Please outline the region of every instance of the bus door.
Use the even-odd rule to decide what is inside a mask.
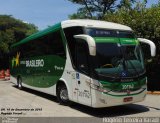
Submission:
[[[89,76],[89,64],[88,60],[89,54],[88,45],[86,41],[82,39],[76,39],[75,58],[77,73],[76,71],[76,76],[77,90],[78,102],[83,104],[90,105],[91,105],[91,91],[90,84],[91,78]]]

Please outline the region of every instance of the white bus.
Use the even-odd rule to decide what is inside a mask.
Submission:
[[[144,60],[140,44],[140,42],[149,44],[151,49],[151,56],[155,56],[155,52],[156,48],[153,42],[146,39],[137,39],[134,34],[133,30],[129,27],[124,25],[109,22],[93,20],[67,20],[57,24],[47,29],[34,34],[11,46],[11,60],[10,64],[11,68],[12,81],[16,83],[19,88],[25,87],[46,93],[57,96],[60,103],[67,104],[71,101],[86,105],[92,107],[106,107],[133,103],[141,101],[145,99],[147,88],[147,83],[146,72],[144,64]]]

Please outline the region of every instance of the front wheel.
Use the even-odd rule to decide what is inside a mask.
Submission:
[[[68,93],[68,91],[65,85],[59,85],[57,91],[57,96],[59,103],[65,105],[69,105],[70,103]]]
[[[19,77],[17,80],[17,87],[20,89],[22,89],[22,79]]]

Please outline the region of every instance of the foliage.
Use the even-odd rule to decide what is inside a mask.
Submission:
[[[9,47],[11,44],[16,42],[19,41],[27,36],[31,35],[33,33],[37,32],[37,27],[35,25],[22,22],[23,21],[14,18],[10,15],[0,15],[0,69],[3,68],[8,68],[9,61],[8,59]]]
[[[4,53],[5,53],[9,52],[9,48],[10,44],[11,44],[20,40],[27,36],[28,36],[37,31],[37,27],[35,25],[22,22],[21,20],[16,19],[9,15],[0,15],[0,51]]]
[[[110,12],[114,12],[117,8],[121,8],[123,6],[127,6],[125,7],[131,8],[132,4],[136,1],[134,0],[68,0],[74,3],[79,4],[81,6],[78,10],[76,14],[75,12],[72,16],[71,14],[70,17],[71,19],[80,18],[85,18],[98,19],[102,19],[106,13]]]

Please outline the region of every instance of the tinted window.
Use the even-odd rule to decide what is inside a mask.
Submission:
[[[88,58],[89,53],[88,49],[88,45],[85,40],[80,39],[76,39],[76,53],[75,51],[76,59],[76,67],[79,71],[84,73],[87,74],[89,73]]]
[[[65,57],[65,50],[62,40],[61,36],[60,31],[56,31],[58,32],[51,33],[45,36],[38,38],[27,43],[23,44],[19,46],[21,54],[21,57],[25,58],[30,57],[38,56],[49,55],[58,55],[62,57]]]
[[[72,36],[80,34],[84,34],[83,28],[81,27],[68,27],[70,28],[65,28],[64,31],[66,37],[69,50],[72,62],[75,67],[75,53],[76,41],[74,37]]]

